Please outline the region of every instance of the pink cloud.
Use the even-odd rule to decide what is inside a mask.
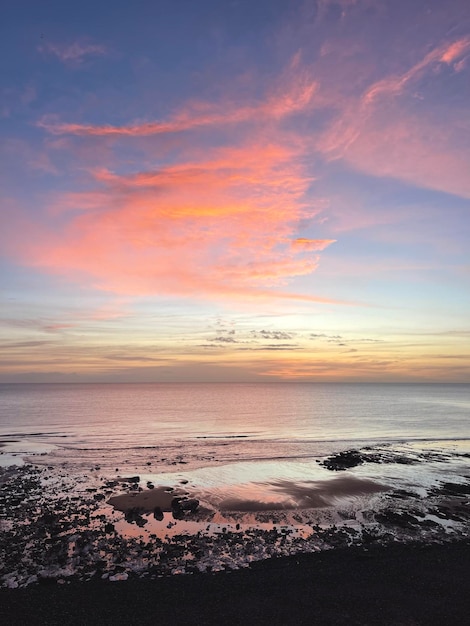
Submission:
[[[452,43],[444,48],[440,56],[440,61],[441,61],[450,65],[469,52],[470,48],[470,37],[466,37]]]
[[[336,158],[343,158],[354,168],[377,176],[396,178],[420,186],[470,198],[470,180],[468,176],[468,164],[470,157],[470,148],[460,143],[459,132],[459,121],[456,114],[453,125],[444,128],[434,124],[432,120],[405,113],[401,109],[392,107],[384,111],[379,111],[365,119],[359,121],[349,129],[351,141],[336,153]],[[462,121],[462,134],[465,134],[464,126]]]
[[[363,102],[366,104],[372,103],[377,97],[397,94],[401,93],[409,83],[420,78],[424,73],[434,67],[439,63],[444,63],[451,65],[464,55],[470,51],[470,37],[465,37],[451,43],[447,43],[433,49],[418,62],[403,74],[386,78],[377,82],[367,89],[363,97]]]
[[[299,219],[316,214],[316,208],[306,206],[304,195],[311,181],[304,169],[296,149],[286,144],[251,144],[211,151],[200,160],[129,175],[117,175],[105,169],[93,171],[95,186],[93,190],[59,195],[49,207],[50,215],[63,214],[66,224],[57,231],[32,226],[18,230],[14,240],[9,242],[10,251],[25,263],[49,272],[66,276],[118,294],[226,298],[295,298],[306,301],[327,302],[331,300],[305,294],[291,294],[283,288],[291,277],[309,274],[318,266],[318,253],[332,241],[318,239],[292,242]]]
[[[268,119],[277,120],[306,109],[311,105],[318,85],[308,75],[297,70],[294,76],[290,77],[289,84],[281,83],[265,100],[249,105],[238,105],[232,102],[224,102],[216,105],[204,102],[191,103],[166,121],[140,122],[122,126],[67,123],[59,122],[50,117],[41,119],[36,125],[56,135],[68,134],[77,135],[139,137],[181,132],[198,128],[231,124],[238,124],[252,120],[261,120]],[[294,67],[298,63],[294,57]]]
[[[318,140],[317,147],[328,160],[343,159],[354,168],[377,176],[396,178],[417,185],[470,198],[470,180],[468,176],[468,162],[470,158],[470,144],[463,139],[468,134],[465,110],[454,109],[445,124],[436,123],[432,108],[426,107],[419,111],[408,106],[405,99],[413,95],[418,80],[429,72],[429,80],[439,80],[439,75],[433,71],[442,63],[454,66],[455,62],[470,50],[470,38],[463,38],[453,42],[444,44],[433,49],[411,68],[402,74],[385,78],[372,84],[358,99],[350,98],[340,102],[341,108],[336,122],[329,127]]]

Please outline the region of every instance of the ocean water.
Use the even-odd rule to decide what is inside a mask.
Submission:
[[[315,458],[346,448],[380,443],[419,442],[452,442],[456,445],[470,440],[470,384],[359,384],[258,383],[244,384],[0,384],[0,435],[3,466],[15,455],[18,463],[26,453],[47,454],[50,460],[85,467],[93,462],[108,467],[125,463],[137,469],[156,463],[169,469],[178,464],[198,468],[221,462]]]

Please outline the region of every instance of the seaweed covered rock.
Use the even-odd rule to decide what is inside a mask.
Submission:
[[[363,455],[358,450],[351,450],[338,453],[324,460],[321,464],[324,467],[329,470],[336,471],[342,471],[354,467],[363,463],[364,461]]]

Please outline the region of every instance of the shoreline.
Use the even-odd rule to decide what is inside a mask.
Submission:
[[[0,586],[14,590],[50,582],[66,585],[89,581],[119,582],[137,577],[157,579],[161,576],[237,570],[252,567],[254,563],[279,557],[341,549],[416,543],[436,545],[468,540],[470,527],[470,471],[467,453],[371,446],[345,451],[320,460],[289,465],[276,464],[277,476],[271,475],[273,465],[254,461],[247,470],[246,464],[222,465],[216,468],[182,470],[175,474],[160,474],[162,482],[150,481],[151,474],[124,476],[118,473],[111,477],[95,464],[88,475],[72,473],[64,466],[26,465],[0,469]],[[216,474],[229,482],[208,488]],[[251,482],[242,482],[248,472]],[[231,484],[235,474],[240,484]],[[402,482],[391,479],[401,475]]]
[[[153,624],[157,622],[177,624],[289,624],[407,626],[422,626],[466,623],[470,610],[470,580],[468,576],[468,563],[470,559],[470,544],[468,540],[442,545],[403,545],[354,547],[266,560],[253,564],[249,569],[218,573],[162,577],[154,580],[132,579],[112,585],[104,581],[74,582],[67,585],[43,584],[15,590],[0,589],[0,600],[5,626],[77,624]]]

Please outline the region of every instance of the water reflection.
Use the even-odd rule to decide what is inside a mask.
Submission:
[[[170,512],[163,513],[163,520],[157,520],[150,514],[143,515],[146,522],[143,527],[127,522],[124,517],[112,513],[109,509],[104,508],[100,511],[105,513],[108,518],[112,518],[115,529],[121,536],[146,539],[153,535],[162,540],[166,540],[183,535],[213,537],[219,535],[232,534],[239,535],[241,539],[249,531],[253,530],[276,531],[281,534],[285,533],[291,536],[305,539],[311,536],[314,531],[308,524],[278,524],[271,522],[256,522],[251,518],[247,518],[243,524],[228,521],[223,516],[219,516],[219,521],[206,522],[187,520],[175,520]]]

